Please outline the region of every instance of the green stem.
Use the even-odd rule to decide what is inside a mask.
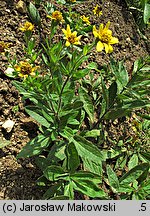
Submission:
[[[59,112],[59,111],[61,107],[62,101],[62,97],[63,91],[67,83],[70,78],[70,77],[69,75],[63,84],[59,97],[59,102],[58,106],[57,117]]]

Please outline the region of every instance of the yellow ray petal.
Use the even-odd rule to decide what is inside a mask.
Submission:
[[[110,43],[110,44],[114,44],[119,43],[119,42],[118,38],[114,37],[112,37]]]
[[[66,47],[70,46],[70,42],[68,41],[67,40],[65,45],[68,46]]]
[[[108,21],[105,28],[108,29],[109,29],[110,23],[110,21]]]
[[[99,35],[95,25],[93,27],[93,33],[94,37],[98,37]]]
[[[67,25],[67,34],[70,35],[71,33],[70,25],[68,23]]]
[[[102,42],[100,41],[99,41],[96,46],[96,50],[99,52],[101,52],[103,50],[104,46]]]
[[[105,51],[107,53],[109,53],[109,48],[108,44],[104,43]]]
[[[108,53],[109,53],[113,52],[113,48],[109,43],[108,45],[108,49],[109,49]]]
[[[102,24],[100,24],[99,29],[99,31],[102,31],[104,29],[104,25]]]

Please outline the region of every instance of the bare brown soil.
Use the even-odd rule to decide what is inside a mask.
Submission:
[[[14,120],[15,124],[13,129],[9,134],[0,126],[0,139],[9,140],[11,144],[0,150],[0,199],[41,199],[43,192],[40,188],[36,186],[36,179],[42,174],[36,166],[33,159],[22,159],[16,160],[16,156],[22,148],[28,141],[36,136],[38,132],[38,127],[35,121],[27,115],[24,110],[24,105],[18,92],[12,84],[12,80],[4,75],[4,70],[6,70],[8,63],[6,57],[0,55],[0,123],[4,122],[8,119]],[[130,70],[134,61],[138,58],[148,55],[150,51],[148,42],[143,40],[140,36],[131,13],[127,9],[125,4],[118,0],[107,0],[103,5],[103,15],[99,18],[94,18],[93,15],[92,10],[97,1],[86,1],[86,3],[75,6],[77,11],[90,17],[90,21],[98,26],[102,22],[106,23],[109,19],[111,22],[111,28],[114,34],[114,36],[119,38],[119,44],[114,46],[114,51],[112,55],[116,60],[124,59],[128,70]],[[12,42],[11,53],[12,55],[16,54],[17,58],[22,58],[22,32],[19,31],[19,25],[29,19],[26,13],[20,13],[16,8],[17,0],[12,1],[0,1],[0,38],[6,42]],[[97,53],[94,49],[91,58],[97,61],[100,66],[109,62],[110,56],[103,53]],[[47,28],[49,25],[43,8],[39,9],[43,11],[42,16],[43,28]],[[17,106],[19,110],[15,110]],[[147,35],[150,33],[148,30]],[[48,30],[44,30],[46,33]]]

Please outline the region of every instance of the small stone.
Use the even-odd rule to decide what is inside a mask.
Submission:
[[[17,2],[19,3],[16,4],[16,7],[17,11],[23,14],[26,13],[27,10],[26,5],[24,1],[21,0]]]
[[[2,128],[4,128],[7,132],[8,133],[12,131],[10,130],[12,130],[15,123],[15,122],[9,119],[7,120],[6,120],[2,126]]]
[[[9,67],[3,72],[9,77],[15,77],[13,73],[14,71],[14,69],[10,67]]]
[[[8,90],[8,85],[5,83],[1,83],[0,86],[0,92],[3,91],[7,92]]]

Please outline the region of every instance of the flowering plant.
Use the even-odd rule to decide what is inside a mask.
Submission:
[[[97,62],[90,60],[90,54],[95,46],[98,52],[104,49],[107,54],[113,51],[112,44],[118,43],[118,39],[112,36],[112,32],[109,28],[110,22],[107,23],[105,27],[102,23],[98,29],[93,25],[93,33],[96,40],[89,44],[83,44],[82,38],[83,26],[79,24],[76,32],[75,25],[68,21],[69,16],[55,10],[50,14],[51,26],[51,34],[42,40],[42,46],[38,52],[35,48],[35,40],[31,34],[25,38],[25,43],[26,60],[16,61],[12,65],[18,74],[20,80],[12,82],[24,97],[23,100],[30,99],[30,104],[25,107],[25,111],[39,123],[39,134],[33,139],[26,144],[16,158],[36,156],[36,162],[42,171],[42,175],[37,181],[38,185],[48,187],[43,199],[75,199],[75,191],[92,198],[108,199],[112,199],[112,195],[117,196],[121,199],[125,199],[124,190],[127,195],[127,199],[136,196],[148,196],[145,190],[149,182],[148,178],[149,166],[148,162],[138,164],[138,159],[143,162],[142,157],[149,158],[149,154],[147,154],[147,143],[141,148],[137,140],[129,140],[137,146],[133,152],[131,146],[125,145],[130,141],[119,140],[113,145],[106,148],[104,143],[110,140],[106,134],[105,127],[107,123],[121,118],[130,116],[132,111],[139,108],[144,108],[149,106],[148,89],[150,79],[148,74],[150,61],[149,57],[145,60],[142,59],[135,62],[131,78],[129,75],[122,61],[117,63],[113,58],[108,66],[109,74],[108,78],[104,66],[100,71]],[[63,21],[61,24],[65,28],[61,28],[62,34],[59,41],[54,37],[58,29],[55,27],[61,23],[54,21]],[[119,170],[122,165],[124,169],[121,177],[117,175],[117,169]],[[25,27],[23,29],[24,35],[28,30],[32,34],[31,26],[24,31]],[[40,60],[40,72],[36,63],[39,56]],[[34,22],[38,29],[39,23],[34,18]],[[78,24],[82,21],[80,14]],[[114,166],[110,166],[112,161]],[[124,168],[128,166],[128,171]],[[97,76],[95,80],[95,73]]]

